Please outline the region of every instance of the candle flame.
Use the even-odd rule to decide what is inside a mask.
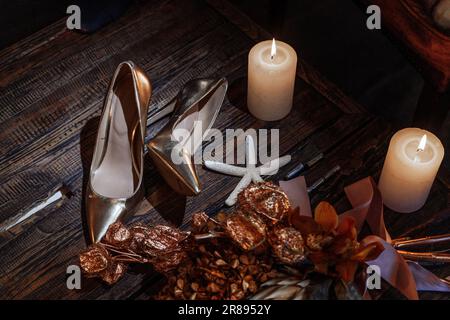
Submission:
[[[272,60],[275,56],[276,54],[277,49],[276,51],[276,45],[275,38],[273,38],[271,50],[271,58]]]
[[[426,144],[427,140],[427,136],[428,135],[424,134],[420,141],[420,142],[417,149],[418,153],[420,151],[424,151]]]

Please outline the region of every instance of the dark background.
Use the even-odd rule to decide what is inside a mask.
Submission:
[[[346,93],[374,113],[394,122],[398,126],[410,126],[423,83],[420,75],[385,34],[385,30],[371,30],[366,29],[366,9],[349,0],[287,0],[284,6],[277,1],[261,0],[231,0],[236,6],[269,31],[278,39],[288,42],[296,48],[298,54],[315,67],[330,80],[334,82]],[[48,1],[25,0],[7,1],[0,0],[0,49],[12,44],[66,15],[66,9],[68,5],[81,2],[72,0]],[[446,150],[450,150],[450,116],[448,115],[443,129],[435,132],[446,146]]]

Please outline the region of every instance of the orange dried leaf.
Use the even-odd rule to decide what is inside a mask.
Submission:
[[[315,221],[325,230],[323,231],[329,232],[335,229],[338,225],[338,216],[333,206],[329,203],[325,201],[323,201],[319,203],[315,209]]]
[[[316,223],[312,217],[306,216],[302,216],[299,214],[292,214],[290,217],[289,221],[291,226],[292,226],[300,232],[304,238],[309,234],[312,233],[320,233],[321,231],[321,227]]]
[[[336,230],[337,234],[344,234],[350,231],[355,225],[355,219],[351,216],[345,216],[340,219],[338,226]]]
[[[356,261],[360,261],[360,262],[373,260],[377,258],[384,250],[384,246],[379,242],[374,242],[372,243],[371,243],[366,246],[361,245],[351,259]]]

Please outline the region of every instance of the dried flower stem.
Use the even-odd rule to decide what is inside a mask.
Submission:
[[[101,246],[102,245],[109,250],[110,250],[116,253],[122,254],[126,254],[130,256],[141,257],[140,255],[133,252],[129,250],[125,251],[121,251],[114,246],[106,243],[101,242]]]
[[[196,240],[201,240],[215,238],[225,237],[227,235],[223,232],[211,231],[211,232],[203,234],[199,234],[194,236]]]

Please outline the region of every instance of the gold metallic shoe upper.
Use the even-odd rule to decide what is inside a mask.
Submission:
[[[159,172],[170,186],[177,192],[183,195],[197,195],[201,190],[199,179],[192,161],[192,156],[197,148],[201,145],[201,141],[207,134],[207,132],[213,124],[219,112],[225,96],[228,84],[226,78],[219,79],[221,80],[203,79],[192,80],[185,85],[176,98],[173,114],[166,126],[150,141],[148,145],[149,153],[153,160]],[[201,137],[200,141],[190,140],[191,138],[183,142],[184,146],[189,144],[190,148],[180,147],[181,143],[173,139],[173,133],[175,129],[181,127],[193,133],[194,129],[193,125],[194,121],[201,121],[202,125]],[[177,154],[177,161],[174,160],[173,154]]]
[[[109,225],[132,214],[136,206],[143,198],[142,180],[143,176],[143,168],[144,138],[146,133],[147,113],[152,90],[150,81],[142,70],[129,61],[119,63],[111,81],[105,101],[99,126],[86,195],[86,206],[87,222],[89,230],[89,236],[92,242],[97,242],[104,236]]]

